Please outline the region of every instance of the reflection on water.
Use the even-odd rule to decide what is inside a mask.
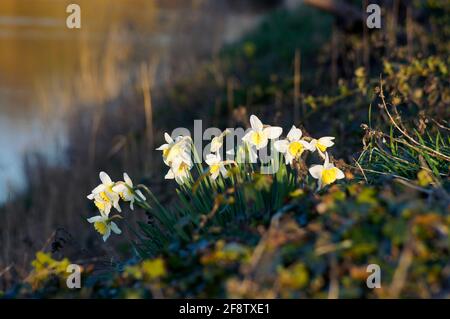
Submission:
[[[114,38],[110,36],[112,29],[133,29],[126,41],[136,42],[135,46],[146,48],[149,38],[155,30],[155,1],[135,0],[124,0],[112,2],[108,0],[77,0],[82,9],[82,30],[70,30],[65,27],[66,7],[71,1],[37,0],[30,1],[14,0],[0,0],[0,203],[13,195],[12,189],[21,190],[25,185],[23,165],[24,154],[39,153],[50,161],[61,161],[65,142],[64,114],[68,107],[79,102],[79,98],[73,93],[78,82],[83,82],[87,86],[93,86],[92,74],[82,73],[82,69],[91,70],[93,65],[102,58],[99,53],[107,44],[106,39],[115,42],[123,41],[123,37]],[[117,77],[112,68],[102,68],[108,78]],[[105,83],[106,91],[116,91],[119,83],[115,86]],[[89,80],[82,81],[82,76],[89,77]],[[124,44],[119,44],[120,48],[126,48]],[[103,79],[98,76],[97,83]],[[86,93],[88,100],[90,91]],[[80,86],[79,90],[85,89]]]

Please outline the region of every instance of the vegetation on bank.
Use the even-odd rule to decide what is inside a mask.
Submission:
[[[231,48],[225,49],[221,60],[201,68],[190,80],[165,89],[160,101],[171,108],[154,111],[162,119],[169,118],[173,110],[183,110],[188,119],[201,118],[224,127],[231,123],[247,123],[248,115],[255,113],[289,129],[293,122],[306,135],[336,136],[333,163],[344,172],[345,178],[318,191],[303,158],[296,158],[274,175],[249,174],[249,168],[235,170],[233,165],[227,166],[228,174],[240,182],[230,184],[224,176],[219,176],[220,186],[212,187],[210,177],[211,170],[199,168],[195,178],[177,188],[170,201],[159,200],[160,191],[146,192],[153,186],[145,174],[137,187],[143,194],[136,197],[136,204],[145,208],[136,210],[131,214],[147,214],[147,219],[130,225],[132,258],[115,259],[104,265],[88,261],[83,264],[83,285],[79,291],[65,288],[66,275],[60,269],[70,261],[56,259],[48,252],[38,252],[31,272],[25,281],[4,292],[4,297],[159,298],[182,297],[313,298],[448,298],[450,293],[450,215],[450,124],[450,105],[448,8],[424,0],[411,9],[426,15],[420,20],[400,21],[395,36],[375,31],[348,34],[325,24],[330,36],[317,45],[318,58],[308,66],[303,58],[299,69],[296,48],[275,45],[269,39],[294,36],[279,30],[287,25],[302,37],[303,24],[288,24],[297,19],[295,14],[277,13],[256,32]],[[366,288],[367,264],[380,264],[382,287],[378,289]],[[300,42],[298,51],[308,55],[307,44]],[[296,81],[303,73],[306,79],[298,89]],[[182,123],[183,119],[176,117],[171,125]],[[170,128],[162,127],[160,119],[159,134]],[[273,51],[276,63],[267,56]],[[281,18],[287,23],[270,23]],[[430,36],[429,30],[443,30]],[[313,75],[322,74],[315,84]]]

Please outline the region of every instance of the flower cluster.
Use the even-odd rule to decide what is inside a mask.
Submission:
[[[312,177],[318,180],[318,189],[333,183],[337,180],[344,178],[344,173],[330,162],[327,150],[334,145],[334,137],[324,137],[317,139],[305,137],[299,128],[292,126],[285,139],[279,139],[283,131],[282,127],[264,125],[255,115],[251,115],[250,120],[251,127],[242,138],[242,143],[237,147],[235,160],[223,160],[219,152],[223,147],[225,136],[231,132],[227,129],[211,141],[210,154],[205,155],[205,161],[209,168],[204,175],[215,181],[220,177],[224,179],[230,177],[230,165],[236,165],[238,170],[246,171],[245,165],[239,165],[243,156],[246,161],[248,155],[251,163],[255,163],[258,158],[258,152],[268,146],[271,139],[277,154],[283,154],[286,165],[291,165],[301,160],[301,156],[306,152],[317,152],[324,161],[323,165],[314,165],[308,169]],[[134,188],[133,183],[125,172],[123,181],[113,182],[105,172],[100,172],[101,184],[94,188],[87,198],[94,201],[100,215],[89,218],[88,222],[94,224],[94,228],[103,236],[105,242],[112,232],[120,235],[121,231],[113,219],[122,217],[118,215],[109,216],[113,208],[121,213],[120,201],[129,202],[131,210],[136,200],[143,208],[149,208],[145,197],[139,190]],[[193,146],[192,139],[188,136],[179,136],[174,139],[168,134],[164,133],[166,143],[156,149],[162,151],[163,162],[170,168],[164,179],[174,179],[180,185],[193,180],[190,171],[194,165],[191,153]],[[225,152],[229,155],[234,155],[234,149]]]
[[[251,114],[250,121],[251,127],[243,137],[244,147],[243,149],[248,150],[249,158],[252,163],[258,158],[257,152],[267,146],[270,140],[274,140],[274,147],[276,151],[284,155],[286,165],[292,165],[294,161],[298,161],[304,152],[308,151],[312,153],[316,151],[324,161],[324,165],[314,165],[308,170],[312,177],[318,180],[318,187],[319,189],[326,185],[334,183],[336,180],[344,178],[343,172],[332,164],[329,159],[327,149],[334,145],[334,137],[322,137],[318,139],[312,138],[303,138],[301,130],[293,125],[285,139],[278,140],[283,131],[281,127],[267,125],[263,124],[257,116]],[[191,150],[192,142],[189,136],[177,136],[174,141],[169,134],[165,133],[165,139],[167,143],[156,149],[162,151],[164,163],[170,167],[169,171],[165,177],[167,179],[174,179],[180,184],[182,184],[191,177],[189,172],[192,167]],[[229,176],[226,166],[228,164],[236,164],[236,161],[227,161],[222,159],[219,152],[223,145],[224,138],[230,131],[226,130],[211,141],[211,154],[206,155],[205,161],[209,168],[209,177],[214,180],[221,175],[225,178]],[[238,152],[242,151],[242,147]]]
[[[193,165],[191,157],[191,145],[192,145],[190,137],[186,136],[179,136],[174,139],[168,134],[166,132],[164,136],[166,143],[160,146],[157,150],[161,150],[163,153],[163,160],[166,165],[169,166],[169,170],[165,176],[165,179],[175,179],[179,184],[183,184],[189,177],[189,172]]]
[[[99,211],[99,215],[87,219],[88,222],[94,224],[94,228],[102,235],[105,242],[113,232],[116,234],[121,234],[121,231],[113,219],[120,218],[120,215],[116,215],[110,216],[111,209],[114,208],[119,212],[121,212],[121,208],[119,204],[120,200],[130,203],[130,207],[133,211],[135,201],[141,202],[147,200],[140,190],[134,188],[133,183],[127,173],[123,174],[124,181],[113,182],[106,172],[100,172],[99,176],[101,181],[101,184],[94,188],[87,197],[88,199],[93,200],[95,205]]]

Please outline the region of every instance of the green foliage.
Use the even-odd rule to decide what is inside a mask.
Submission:
[[[234,165],[229,169],[230,177],[224,178],[220,175],[213,183],[210,179],[208,171],[204,171],[201,166],[197,165],[197,179],[191,178],[189,182],[182,185],[177,190],[177,201],[170,207],[163,206],[147,187],[146,192],[150,195],[150,207],[149,214],[156,218],[157,222],[150,224],[139,222],[140,234],[139,239],[134,245],[139,254],[143,257],[153,256],[158,254],[172,242],[189,242],[201,236],[210,229],[220,230],[236,223],[243,224],[250,223],[255,216],[267,221],[270,217],[273,211],[280,209],[291,192],[301,185],[307,185],[295,168],[288,167],[283,163],[282,155],[278,154],[272,165],[280,167],[274,175],[261,174],[256,164],[243,163]]]

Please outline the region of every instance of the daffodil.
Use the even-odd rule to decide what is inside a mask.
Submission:
[[[112,190],[115,184],[111,179],[106,173],[102,171],[99,175],[100,179],[102,183],[92,190],[91,194],[88,195],[87,198],[94,201],[95,204],[101,213],[108,215],[112,207],[116,208],[117,211],[121,212],[121,209],[119,205],[119,195]]]
[[[132,211],[134,208],[134,204],[135,200],[142,201],[146,200],[145,196],[144,196],[140,190],[136,190],[134,189],[132,180],[130,178],[127,173],[123,174],[124,181],[117,182],[115,186],[111,189],[119,195],[122,200],[126,202],[130,202],[130,207]]]
[[[313,150],[312,146],[307,142],[305,140],[301,140],[302,135],[302,131],[293,125],[287,136],[287,139],[276,141],[274,144],[275,149],[279,152],[284,154],[286,164],[292,164],[294,159],[299,159],[302,154],[305,150]]]
[[[257,150],[261,149],[267,146],[269,139],[275,139],[279,137],[282,133],[282,127],[267,126],[269,125],[264,126],[262,122],[255,115],[251,115],[250,119],[251,129],[243,138],[244,141],[251,145],[255,146]]]
[[[324,186],[334,183],[337,179],[343,179],[345,176],[343,172],[338,168],[331,163],[329,161],[328,155],[329,154],[325,153],[325,163],[322,165],[315,165],[310,168],[309,171],[313,178],[318,179],[318,189],[320,189]]]
[[[180,159],[184,162],[190,164],[191,162],[191,140],[189,136],[179,136],[174,139],[167,133],[165,133],[164,136],[167,143],[160,146],[155,150],[161,150],[163,153],[163,160],[166,165],[171,166],[174,161]]]
[[[219,154],[208,154],[205,161],[209,166],[209,171],[211,179],[215,180],[221,173],[224,178],[228,177],[228,173],[225,167],[227,163],[227,161],[222,161],[222,160]]]
[[[189,177],[190,177],[190,173],[189,172],[192,167],[192,163],[187,163],[179,159],[172,163],[172,164],[168,172],[165,176],[165,179],[175,179],[178,184],[184,184]]]
[[[327,136],[328,137],[324,137],[317,139],[313,139],[310,143],[313,148],[313,152],[316,148],[322,158],[325,158],[326,149],[334,145],[334,144],[333,140],[336,138]]]
[[[230,132],[227,128],[225,131],[220,134],[220,135],[213,138],[211,142],[211,153],[216,153],[222,147],[224,138],[226,135],[230,133]]]
[[[88,222],[92,224],[93,222],[95,230],[102,235],[103,241],[106,241],[109,237],[111,235],[111,231],[118,235],[121,234],[121,230],[119,228],[116,223],[114,223],[111,219],[113,218],[108,218],[108,216],[101,214],[100,215],[92,217],[87,219]]]

